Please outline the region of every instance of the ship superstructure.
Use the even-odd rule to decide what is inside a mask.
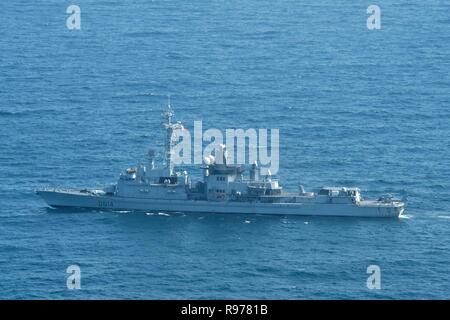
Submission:
[[[326,216],[389,217],[397,217],[403,213],[406,201],[386,196],[373,200],[363,200],[359,188],[339,187],[325,187],[316,192],[306,192],[301,185],[298,192],[294,193],[284,191],[278,180],[271,176],[270,171],[262,175],[256,163],[251,164],[247,169],[244,165],[229,164],[226,145],[220,145],[215,154],[204,157],[203,180],[193,182],[186,171],[177,171],[172,162],[172,152],[174,140],[174,131],[185,129],[180,122],[173,122],[174,113],[169,101],[167,109],[164,113],[162,126],[165,135],[164,160],[161,166],[156,165],[156,151],[148,150],[146,163],[141,163],[122,172],[117,183],[100,190],[47,188],[40,189],[36,192],[52,207],[106,208],[116,210],[139,210],[163,212],[198,212],[221,213],[264,214]],[[246,168],[250,174],[245,174]]]

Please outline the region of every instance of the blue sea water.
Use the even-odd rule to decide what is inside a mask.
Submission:
[[[446,1],[299,1],[289,0],[169,1],[159,0],[0,1],[0,238],[0,299],[177,299],[181,298],[342,299],[448,299],[450,295],[449,107],[450,103],[450,3]],[[161,145],[160,116],[170,92],[177,115],[189,128],[195,120],[203,120],[204,128],[280,128],[280,170],[278,176],[288,190],[296,190],[299,182],[310,188],[331,185],[359,186],[367,196],[407,192],[409,201],[404,219],[330,218],[228,215],[66,211],[49,209],[33,191],[40,186],[98,187],[116,180],[120,171],[143,158],[147,148]],[[381,30],[366,29],[366,8],[373,3],[381,7]],[[66,268],[73,263],[81,267],[81,290],[66,289]],[[67,7],[72,3],[81,7],[81,30],[66,29]],[[368,290],[366,267],[374,264],[381,268],[381,290]]]

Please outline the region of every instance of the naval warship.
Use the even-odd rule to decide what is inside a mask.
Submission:
[[[390,194],[376,199],[363,199],[360,189],[351,187],[323,187],[317,192],[306,192],[301,185],[298,192],[286,192],[275,178],[268,174],[262,175],[256,162],[248,167],[249,175],[244,175],[245,165],[228,164],[226,146],[221,145],[214,156],[208,156],[204,160],[202,181],[193,181],[185,170],[177,170],[171,159],[171,151],[174,143],[173,134],[181,126],[180,122],[172,122],[174,114],[169,102],[167,110],[163,114],[162,126],[165,131],[164,161],[160,166],[155,165],[155,150],[149,150],[146,163],[129,168],[122,172],[117,182],[102,189],[74,189],[45,187],[36,191],[50,206],[56,208],[65,207],[125,211],[146,211],[166,213],[174,212],[193,213],[224,213],[285,215],[373,217],[399,217],[404,211],[406,199],[394,199]]]

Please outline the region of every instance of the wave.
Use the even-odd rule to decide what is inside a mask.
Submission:
[[[161,216],[171,216],[169,214],[161,212],[158,212],[158,215]]]
[[[14,111],[0,111],[0,118],[1,116],[8,117],[15,117],[31,115],[35,114],[42,115],[40,114],[55,113],[60,111],[53,109],[41,109],[39,110],[34,110]]]
[[[156,36],[163,36],[168,34],[168,32],[160,31],[144,31],[142,32],[133,32],[125,33],[124,36],[134,38],[150,38]]]

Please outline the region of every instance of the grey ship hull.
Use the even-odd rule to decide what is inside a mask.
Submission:
[[[348,203],[343,204],[307,202],[303,203],[271,203],[226,201],[218,202],[202,200],[169,200],[138,198],[129,198],[114,196],[100,195],[74,190],[56,190],[41,190],[36,192],[52,207],[70,207],[109,210],[133,210],[140,211],[212,213],[268,214],[269,215],[295,215],[318,216],[340,216],[363,217],[397,217],[403,213],[404,207],[404,202],[383,203],[378,201],[362,201],[358,204]]]

